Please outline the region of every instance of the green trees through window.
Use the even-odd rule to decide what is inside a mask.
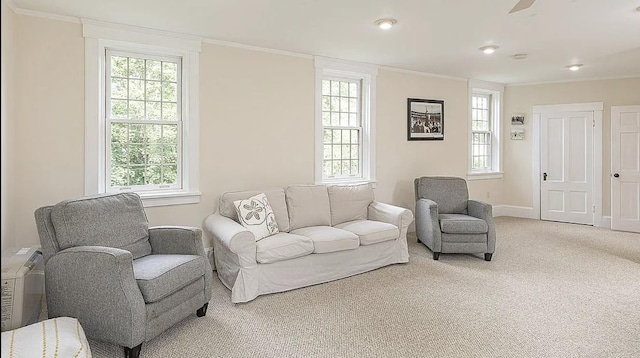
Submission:
[[[180,97],[181,92],[180,73],[180,59],[158,59],[152,56],[148,57],[111,52],[107,52],[107,93],[106,100],[110,161],[108,173],[111,187],[136,187],[147,186],[154,188],[179,184],[181,131]]]

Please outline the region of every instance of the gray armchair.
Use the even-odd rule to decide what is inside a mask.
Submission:
[[[474,200],[469,200],[467,184],[463,178],[449,177],[422,177],[414,180],[416,200],[415,218],[417,239],[432,251],[434,260],[438,260],[440,253],[484,253],[485,261],[490,261],[495,250],[496,233],[492,213],[492,205]]]
[[[69,200],[37,209],[35,216],[45,263],[46,294],[49,317],[71,316],[79,320],[89,338],[124,346],[125,357],[139,357],[142,343],[152,339],[173,325],[195,312],[200,317],[205,315],[211,295],[212,269],[204,251],[200,229],[184,227],[150,227],[139,196],[133,193],[122,193]]]

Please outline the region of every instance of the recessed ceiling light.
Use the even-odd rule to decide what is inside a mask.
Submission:
[[[397,22],[397,20],[392,18],[385,18],[383,19],[379,19],[374,22],[374,24],[380,28],[380,29],[387,30],[393,27]]]
[[[487,54],[491,54],[495,52],[499,47],[495,45],[490,45],[488,46],[484,46],[480,48],[479,49],[484,52],[483,53]]]
[[[512,57],[513,59],[520,60],[526,59],[528,56],[527,54],[521,53],[519,54],[514,54]]]
[[[567,66],[568,69],[572,71],[577,71],[584,65],[580,64],[575,64]]]

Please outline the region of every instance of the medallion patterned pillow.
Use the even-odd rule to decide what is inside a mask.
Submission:
[[[247,199],[234,201],[234,204],[240,224],[242,225],[254,234],[256,241],[260,240],[266,237],[279,233],[279,231],[273,211],[265,194],[261,193]]]

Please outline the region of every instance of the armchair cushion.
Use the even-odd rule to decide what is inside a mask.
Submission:
[[[133,267],[134,275],[145,302],[150,303],[155,302],[181,289],[205,274],[206,266],[206,261],[202,256],[192,255],[149,255],[133,261]]]
[[[437,202],[438,207],[439,214],[467,214],[467,203],[469,196],[466,182],[463,178],[451,177],[422,177],[415,180],[416,200],[424,198]]]
[[[486,234],[488,230],[487,221],[467,215],[461,214],[440,214],[439,219],[441,230],[442,232],[452,234]]]
[[[63,201],[54,206],[51,213],[51,218],[59,248],[64,249],[77,246],[106,246],[130,251],[134,259],[150,254],[151,248],[148,238],[148,221],[141,202],[138,195],[131,193],[122,193],[118,194],[95,196]]]
[[[328,186],[327,189],[330,203],[331,215],[331,225],[334,226],[347,222],[358,220],[363,220],[367,219],[368,209],[369,204],[374,201],[374,194],[371,184],[363,184],[361,185],[344,185]]]
[[[400,231],[395,225],[378,221],[366,220],[358,220],[356,221],[352,221],[336,225],[336,228],[347,230],[357,235],[360,240],[360,245],[364,246],[395,239],[399,237]]]

